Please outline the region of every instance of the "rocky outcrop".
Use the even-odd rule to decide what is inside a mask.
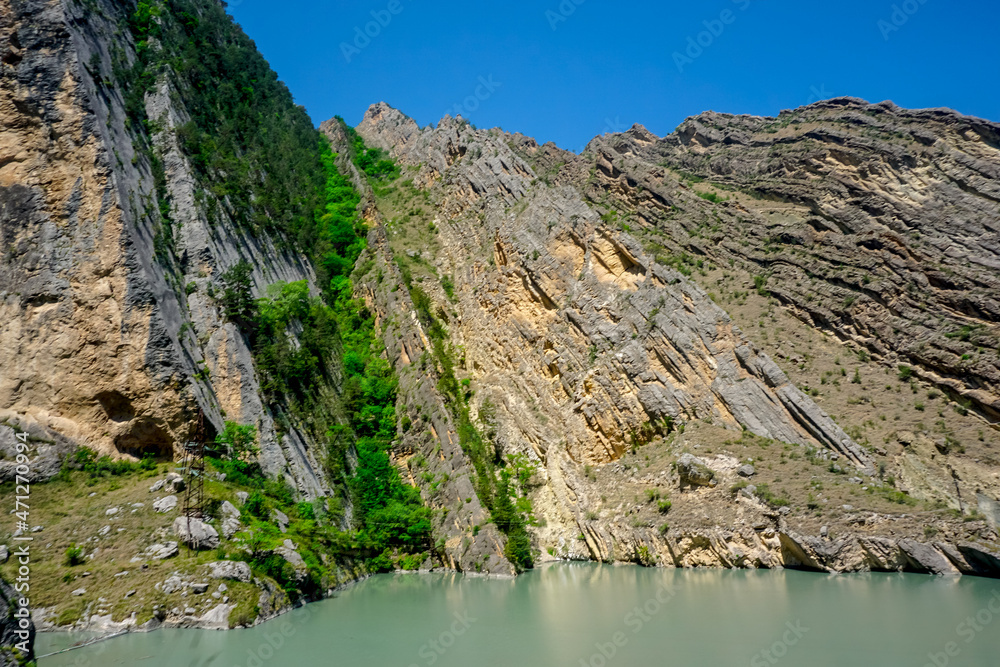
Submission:
[[[219,546],[219,536],[217,531],[210,525],[199,519],[191,517],[178,517],[173,524],[173,531],[184,543],[194,549],[214,549]]]
[[[397,464],[408,468],[403,476],[405,481],[424,488],[424,500],[433,508],[444,510],[436,531],[443,536],[447,564],[459,570],[510,576],[515,571],[503,553],[504,538],[490,519],[475,491],[472,478],[473,466],[461,447],[453,414],[437,386],[437,370],[420,361],[429,355],[431,344],[422,328],[409,293],[399,287],[404,281],[382,224],[375,224],[368,237],[368,247],[359,258],[358,265],[371,267],[364,275],[354,275],[356,293],[378,314],[378,323],[388,359],[398,371],[400,407],[411,425],[398,433]],[[321,126],[331,142],[346,155],[345,136],[338,122],[332,121]],[[369,187],[355,170],[356,185],[370,203],[374,199]],[[378,223],[382,220],[378,211],[369,207],[365,214]],[[349,172],[354,166],[347,160],[341,170]],[[437,482],[432,489],[425,479],[425,475]]]
[[[459,379],[468,379],[473,415],[492,439],[499,460],[512,453],[523,454],[539,468],[532,503],[539,525],[531,529],[541,551],[563,557],[679,566],[798,567],[829,571],[902,570],[936,573],[977,572],[958,546],[966,533],[996,537],[987,527],[952,526],[949,540],[928,542],[903,515],[881,520],[849,514],[835,525],[803,529],[785,518],[794,510],[763,484],[757,494],[758,468],[730,457],[705,458],[678,450],[677,433],[699,422],[793,445],[793,457],[805,457],[867,490],[886,472],[874,462],[879,447],[858,444],[783,373],[663,249],[681,250],[723,266],[740,261],[760,276],[754,287],[801,314],[825,307],[827,316],[806,318],[888,363],[910,362],[906,374],[923,372],[899,351],[902,339],[879,343],[870,333],[845,335],[838,313],[851,308],[842,276],[827,293],[813,278],[777,275],[787,264],[773,258],[785,243],[831,259],[836,252],[870,252],[873,248],[829,221],[832,194],[798,222],[754,209],[776,202],[760,189],[784,181],[805,197],[794,174],[773,170],[751,179],[736,147],[771,146],[767,120],[724,120],[753,125],[764,136],[747,139],[701,123],[662,140],[638,126],[624,134],[597,138],[580,157],[497,130],[475,130],[461,119],[444,118],[436,127],[421,127],[384,103],[372,106],[357,129],[368,144],[388,150],[413,179],[390,196],[370,198],[372,266],[358,284],[386,331],[390,360],[401,375],[401,405],[418,434],[404,434],[397,463],[429,494],[418,467],[426,460],[449,461],[448,474],[460,478],[470,467],[457,448],[430,358],[431,343],[402,284],[415,279],[446,329]],[[952,495],[961,509],[970,490],[995,488],[987,471],[957,460],[947,475],[932,455],[922,452],[909,468],[902,464],[903,486],[928,499]],[[620,480],[656,504],[670,475],[691,499],[681,515],[660,501],[660,520],[626,499],[613,509],[603,494]],[[672,451],[674,471],[638,477],[636,464],[617,464],[639,448],[648,453]],[[731,183],[743,176],[756,195],[734,201],[691,187],[703,177]],[[834,124],[838,102],[803,109],[779,122],[807,125],[811,114]],[[981,268],[972,268],[965,295],[991,312]],[[480,521],[448,491],[443,503],[459,514],[455,536]],[[790,284],[800,287],[808,309],[782,293]],[[726,151],[731,166],[717,170],[712,151]],[[928,377],[945,390],[966,394],[964,388]],[[858,297],[872,296],[874,268]],[[967,342],[964,330],[939,340]],[[908,113],[897,109],[874,109],[869,115]],[[979,169],[992,153],[978,146]],[[976,215],[983,234],[992,233],[983,215]],[[877,181],[867,172],[854,174],[855,181]],[[883,525],[888,521],[907,524],[901,532]],[[860,205],[837,191],[844,207]],[[714,235],[710,244],[701,232],[708,223]],[[899,305],[898,316],[911,317],[913,311]],[[698,501],[713,509],[697,513]],[[979,194],[993,186],[980,181]],[[600,483],[590,469],[602,469]]]
[[[412,167],[435,203],[435,239],[429,246],[409,245],[404,230],[389,230],[376,212],[370,243],[375,264],[360,281],[362,293],[379,314],[391,360],[400,374],[401,399],[408,415],[421,415],[414,430],[433,434],[421,449],[403,447],[430,460],[430,449],[442,448],[438,459],[458,460],[458,444],[439,393],[420,360],[431,348],[406,292],[395,287],[403,282],[395,264],[417,256],[455,284],[453,300],[436,280],[420,283],[447,319],[452,348],[462,350],[460,374],[475,381],[474,407],[495,410],[499,451],[523,453],[539,464],[553,502],[547,522],[565,527],[557,539],[565,544],[576,530],[576,464],[605,464],[618,459],[630,448],[666,435],[689,420],[704,419],[788,442],[830,447],[870,473],[872,459],[743,335],[701,289],[673,269],[660,265],[627,233],[609,230],[572,188],[540,187],[531,166],[511,149],[506,137],[495,131],[476,131],[462,122],[446,118],[434,129],[421,129],[392,108],[376,104],[357,129],[370,145],[386,146],[404,167]],[[470,518],[458,520],[463,527],[478,524],[472,505]],[[461,478],[469,463],[447,471]],[[471,484],[458,497],[471,497]],[[410,473],[419,484],[419,469]]]
[[[680,477],[681,485],[694,486],[713,486],[716,484],[715,477],[715,473],[701,460],[688,453],[684,453],[676,462],[677,471]]]
[[[0,152],[0,418],[54,433],[51,446],[38,448],[43,461],[82,444],[105,454],[170,456],[195,435],[199,412],[206,417],[209,438],[229,419],[258,426],[263,469],[272,475],[285,474],[305,497],[327,496],[329,489],[305,429],[289,423],[280,435],[261,393],[248,345],[211,296],[223,272],[243,258],[251,263],[256,294],[278,281],[314,280],[311,266],[281,240],[262,232],[251,234],[236,224],[231,210],[196,174],[178,147],[177,128],[189,120],[183,97],[164,77],[144,99],[151,137],[144,137],[125,109],[126,90],[111,62],[125,69],[136,55],[128,25],[129,6],[104,0],[92,3],[34,0],[10,5],[0,18],[0,50],[7,53],[0,68],[0,114],[5,126]],[[164,260],[156,240],[162,231],[154,200],[161,195],[170,200],[175,260]],[[156,191],[152,154],[164,171],[160,192]],[[35,465],[39,475],[58,472],[59,464]]]
[[[1000,231],[995,224],[1000,212],[1000,125],[944,109],[905,110],[888,102],[874,104],[842,97],[786,112],[775,118],[706,113],[686,120],[668,137],[660,138],[637,126],[628,132],[596,138],[583,154],[597,169],[586,189],[593,201],[634,210],[643,224],[665,233],[669,246],[721,263],[738,261],[760,277],[760,286],[806,321],[860,347],[888,364],[912,366],[914,375],[937,386],[995,421],[1000,418],[1000,357],[980,353],[1000,345]]]
[[[248,564],[242,561],[216,561],[209,563],[210,575],[213,579],[229,579],[244,582],[249,582],[252,577],[251,569]]]

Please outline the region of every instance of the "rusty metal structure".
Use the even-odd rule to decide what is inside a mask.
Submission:
[[[182,506],[182,516],[186,517],[188,535],[191,539],[193,549],[198,548],[192,529],[192,520],[200,520],[204,519],[205,503],[204,489],[205,467],[205,433],[204,414],[199,409],[199,416],[198,425],[193,439],[184,444],[184,454],[182,462],[182,473],[185,485]]]

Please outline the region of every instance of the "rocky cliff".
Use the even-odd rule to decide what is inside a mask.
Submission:
[[[215,0],[20,0],[0,4],[0,475],[10,481],[26,447],[36,491],[43,524],[23,526],[47,538],[34,563],[50,586],[40,592],[45,627],[247,626],[371,571],[438,567],[503,576],[551,559],[585,559],[667,566],[779,567],[1000,575],[1000,302],[1000,126],[945,110],[912,111],[850,99],[824,101],[771,118],[702,114],[661,138],[640,127],[594,139],[581,155],[449,116],[425,128],[386,104],[373,105],[355,130],[336,118],[317,129]],[[249,429],[255,446],[209,467],[203,535],[223,563],[173,558],[201,547],[173,528],[184,483],[173,464],[191,438],[213,439],[234,427]]]
[[[670,136],[659,140],[638,126],[625,134],[596,138],[586,149],[599,169],[588,193],[594,197],[611,196],[610,204],[631,202],[639,224],[662,228],[683,248],[721,263],[734,258],[764,277],[760,285],[801,318],[865,349],[888,364],[909,364],[915,374],[994,422],[1000,418],[1000,360],[997,335],[1000,256],[1000,187],[997,182],[1000,125],[944,109],[908,111],[888,102],[874,105],[856,99],[844,98],[818,103],[771,119],[707,113],[686,121]],[[686,177],[702,178],[735,194],[720,207],[711,207],[693,200],[677,183]],[[658,195],[669,198],[674,208],[700,212],[670,220],[656,204]],[[701,214],[714,219],[698,233],[694,223]]]
[[[438,390],[437,406],[450,400],[433,381],[447,375],[423,326],[444,328],[452,360],[479,428],[490,437],[498,461],[517,454],[531,460],[535,471],[522,491],[531,499],[532,533],[539,558],[585,558],[675,565],[774,566],[784,564],[834,570],[899,569],[977,573],[994,571],[998,475],[995,374],[998,366],[995,258],[996,125],[948,112],[913,112],[851,100],[833,100],[768,119],[705,114],[661,139],[640,128],[595,139],[581,156],[495,129],[479,131],[460,118],[424,128],[385,104],[373,105],[357,129],[368,143],[388,150],[405,169],[400,183],[376,190],[372,216],[378,246],[429,299],[430,321],[400,298],[400,275],[381,271],[366,289],[382,320],[411,333],[394,335],[396,367],[425,379],[402,392],[418,436],[405,436],[398,457],[420,484],[420,463],[443,452],[457,470],[473,468],[475,457],[446,449],[459,438],[421,403]],[[700,455],[701,480],[691,483],[678,461],[684,451]],[[442,497],[441,505],[462,514],[462,493]],[[941,418],[931,427],[921,420],[933,400]]]
[[[210,438],[227,418],[259,427],[263,466],[271,475],[284,474],[308,497],[323,495],[330,489],[310,448],[311,437],[294,424],[280,432],[261,394],[248,345],[234,324],[226,321],[212,293],[223,273],[243,258],[253,265],[253,285],[258,294],[277,281],[313,280],[313,268],[277,234],[252,232],[236,220],[243,212],[207,178],[197,173],[178,145],[178,128],[190,121],[184,91],[171,71],[162,69],[145,85],[126,76],[154,44],[134,39],[130,24],[137,9],[129,3],[34,1],[4,3],[0,17],[2,38],[0,216],[3,253],[0,262],[0,409],[3,417],[49,429],[103,454],[172,455],[193,437],[199,411],[205,415]]]

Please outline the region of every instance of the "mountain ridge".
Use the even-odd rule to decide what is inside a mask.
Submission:
[[[355,129],[335,118],[314,129],[249,41],[214,1],[26,0],[0,15],[0,451],[6,498],[23,453],[31,467],[45,545],[37,550],[36,624],[43,630],[250,626],[375,571],[441,569],[508,577],[536,564],[569,559],[676,567],[797,567],[815,570],[1000,574],[1000,277],[1000,125],[939,109],[913,111],[841,97],[765,118],[704,112],[659,138],[641,126],[593,138],[581,154],[448,116],[425,128],[385,103],[374,104]],[[186,443],[201,437],[212,451],[202,523],[215,544],[206,550],[177,530]],[[225,579],[221,597],[201,596],[203,580]]]

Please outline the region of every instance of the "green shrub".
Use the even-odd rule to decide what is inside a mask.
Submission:
[[[315,510],[312,504],[308,502],[299,502],[296,506],[297,513],[299,518],[305,520],[316,520]]]
[[[255,490],[249,494],[243,506],[243,511],[259,519],[265,519],[267,515],[267,504],[264,495],[259,491]]]
[[[83,549],[75,544],[71,544],[65,551],[65,562],[67,566],[77,566],[83,564],[85,561]]]
[[[224,448],[230,459],[235,460],[251,459],[257,455],[259,451],[257,444],[257,431],[254,425],[244,425],[231,421],[226,421],[224,431],[218,434],[215,440],[216,444]]]
[[[727,198],[721,197],[717,194],[713,192],[697,192],[698,196],[703,199],[709,201],[713,203],[720,203],[728,200]]]
[[[769,295],[769,292],[766,287],[767,276],[762,274],[760,275],[756,275],[753,277],[754,283],[755,288],[758,294],[765,297]]]
[[[756,496],[769,505],[777,507],[790,505],[790,501],[786,498],[782,496],[778,496],[774,494],[766,483],[756,484]]]
[[[223,291],[221,303],[224,316],[230,321],[234,323],[252,340],[256,331],[257,305],[252,296],[252,268],[246,260],[242,260],[222,274]]]

